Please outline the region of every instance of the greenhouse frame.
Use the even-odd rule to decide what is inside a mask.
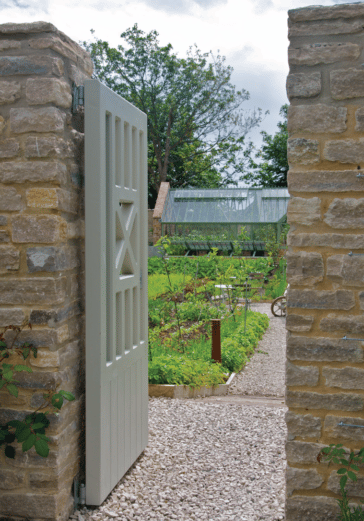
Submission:
[[[170,237],[172,244],[183,244],[188,251],[205,250],[210,250],[215,247],[233,252],[233,243],[237,241],[241,248],[259,255],[264,254],[265,246],[265,241],[273,236],[278,240],[281,234],[283,226],[287,221],[286,216],[289,197],[288,188],[246,188],[195,189],[174,189],[168,191],[161,218],[161,235]]]

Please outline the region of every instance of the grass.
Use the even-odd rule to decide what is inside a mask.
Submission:
[[[169,283],[168,278],[166,274],[156,274],[148,276],[148,299],[154,299],[164,294],[168,291]],[[179,290],[183,289],[184,282],[187,282],[191,280],[191,276],[189,275],[184,276],[183,274],[171,273],[170,276],[171,282],[175,289]]]

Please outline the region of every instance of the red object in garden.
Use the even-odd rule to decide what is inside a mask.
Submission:
[[[220,331],[221,323],[220,319],[213,319],[211,320],[212,330],[212,351],[211,358],[215,361],[220,363],[222,362],[221,357],[221,336]]]

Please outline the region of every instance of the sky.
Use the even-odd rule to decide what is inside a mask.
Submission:
[[[202,52],[214,51],[226,57],[226,63],[234,68],[231,80],[238,90],[243,89],[250,93],[250,99],[241,106],[247,112],[259,108],[269,113],[257,129],[253,130],[247,137],[259,147],[261,143],[260,131],[264,130],[270,134],[276,133],[280,107],[287,102],[285,83],[288,72],[287,51],[288,46],[287,31],[287,10],[320,4],[326,6],[354,2],[342,0],[322,0],[317,4],[303,0],[100,0],[0,0],[0,23],[20,23],[36,21],[49,21],[77,42],[92,39],[90,29],[94,29],[96,37],[107,41],[114,47],[121,43],[120,34],[137,23],[140,29],[147,33],[155,29],[159,34],[159,40],[162,45],[171,44],[180,57],[184,56],[189,47],[195,43]]]

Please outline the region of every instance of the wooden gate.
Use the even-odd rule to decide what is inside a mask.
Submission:
[[[148,444],[148,384],[147,365],[148,361],[147,290],[147,116],[97,80],[87,80],[85,84],[85,207],[86,245],[85,249],[86,307],[86,504],[99,506]]]

